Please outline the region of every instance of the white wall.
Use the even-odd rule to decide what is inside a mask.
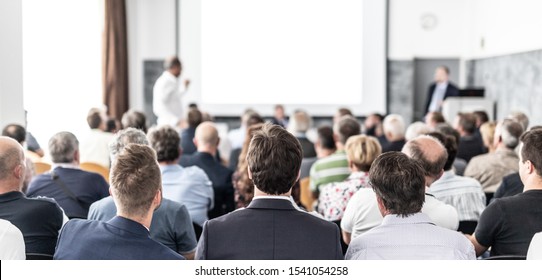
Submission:
[[[2,38],[0,45],[0,129],[9,123],[16,123],[25,124],[25,116],[23,107],[22,60],[22,2],[19,0],[2,0],[0,3],[0,38]]]
[[[132,0],[126,1],[127,19],[128,45],[129,79],[130,103],[130,107],[139,110],[143,110],[144,102],[144,98],[143,61],[150,59],[161,60],[167,57],[175,54],[175,0]]]

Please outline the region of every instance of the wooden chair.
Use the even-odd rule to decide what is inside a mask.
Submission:
[[[307,177],[300,180],[300,199],[302,204],[304,205],[308,212],[312,211],[315,200],[310,189],[310,179],[311,178]]]
[[[38,161],[39,162],[34,162],[34,167],[36,175],[38,175],[46,172],[50,170],[51,169],[51,165],[49,163]]]
[[[109,184],[109,172],[110,172],[109,168],[93,162],[83,162],[79,165],[82,170],[83,170],[100,174]]]
[[[33,162],[38,162],[42,161],[42,157],[36,153],[32,151],[28,150],[25,150],[25,156],[31,160]]]

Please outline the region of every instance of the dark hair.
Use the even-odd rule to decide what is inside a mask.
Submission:
[[[114,133],[119,129],[121,129],[117,127],[117,120],[114,118],[109,118],[106,122],[106,132]]]
[[[458,131],[453,128],[453,127],[446,123],[440,123],[435,127],[435,131],[444,134],[444,135],[453,137],[455,140],[456,145],[458,144],[460,139],[460,135]]]
[[[400,215],[404,217],[421,211],[425,198],[425,182],[424,173],[421,166],[417,161],[412,159],[400,152],[387,152],[379,156],[373,163],[369,173],[369,177],[372,187],[376,194],[382,201],[386,209],[393,214]]]
[[[358,135],[361,134],[361,127],[358,121],[354,118],[349,116],[344,116],[346,117],[341,117],[341,118],[335,125],[335,127],[334,132],[338,135],[338,139],[340,143],[345,144],[349,137],[354,135]]]
[[[443,134],[438,132],[432,132],[426,135],[431,136],[437,139],[443,144],[446,149],[448,156],[447,160],[443,168],[445,172],[446,171],[449,171],[452,167],[456,156],[458,151],[458,146],[454,136],[446,135]]]
[[[322,148],[331,150],[335,150],[336,146],[333,135],[333,129],[329,126],[322,126],[317,129],[318,140]]]
[[[142,112],[134,110],[135,109],[130,109],[130,110],[124,113],[121,120],[123,128],[128,128],[130,127],[135,128],[141,130],[145,133],[147,133],[146,115]]]
[[[478,122],[481,124],[482,124],[489,121],[489,117],[487,113],[487,112],[479,110],[480,111],[474,111],[473,114]]]
[[[151,128],[147,136],[150,145],[156,152],[158,162],[164,162],[173,161],[179,158],[180,155],[179,150],[181,140],[178,132],[172,127],[167,125],[156,128]]]
[[[475,133],[476,129],[476,119],[473,113],[460,113],[458,114],[459,118],[459,125],[463,130],[469,134],[471,134]]]
[[[6,136],[11,138],[15,140],[21,144],[25,141],[26,137],[26,131],[24,127],[20,125],[16,124],[10,124],[6,126],[5,126],[3,130],[2,131],[2,136]]]
[[[351,110],[347,108],[346,108],[342,107],[344,108],[339,108],[337,112],[338,112],[339,116],[353,116],[353,114]]]
[[[445,123],[445,119],[442,113],[440,112],[431,112],[429,115],[430,120],[433,121],[438,124],[439,123]]]
[[[196,128],[203,120],[203,116],[201,112],[196,108],[192,108],[188,111],[188,115],[187,119],[189,127]]]
[[[297,180],[303,155],[301,146],[297,138],[280,126],[267,123],[263,125],[261,130],[255,132],[248,149],[247,160],[254,184],[258,189],[268,194],[277,195],[287,193],[292,187]]]
[[[255,113],[251,115],[250,115],[247,120],[247,127],[249,127],[256,124],[260,124],[265,123],[265,121],[259,114]]]
[[[542,127],[537,129],[532,129],[524,133],[520,138],[520,139],[523,144],[521,151],[522,162],[529,160],[533,165],[535,169],[538,176],[542,176]]]
[[[91,108],[93,109],[90,109],[88,114],[87,117],[87,122],[90,128],[93,129],[99,128],[99,127],[103,120],[102,119],[101,112],[100,110],[96,108]]]

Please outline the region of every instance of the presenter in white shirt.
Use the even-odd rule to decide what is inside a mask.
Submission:
[[[157,122],[158,125],[162,125],[167,124],[177,128],[183,115],[183,111],[181,99],[185,93],[191,81],[186,80],[182,84],[179,78],[182,71],[182,66],[180,60],[175,56],[165,59],[164,66],[165,70],[155,83],[153,90],[153,112],[158,117]]]

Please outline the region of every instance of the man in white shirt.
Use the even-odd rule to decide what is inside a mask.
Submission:
[[[0,260],[26,260],[25,249],[25,245],[23,237],[21,231],[10,222],[4,219],[0,219],[0,247],[3,250],[0,250]]]
[[[180,61],[175,55],[165,60],[164,65],[165,70],[155,83],[153,90],[153,112],[158,117],[157,122],[158,125],[162,125],[167,124],[176,127],[183,116],[181,99],[189,85],[190,81],[186,80],[182,84],[179,80],[182,70],[182,66]]]
[[[355,259],[390,260],[406,259],[429,260],[437,259],[450,260],[475,260],[474,247],[464,235],[458,232],[436,226],[427,215],[421,212],[422,207],[426,198],[424,186],[426,182],[423,168],[419,161],[411,158],[400,152],[389,152],[381,155],[373,162],[369,176],[372,187],[375,193],[379,211],[384,218],[381,225],[374,228],[358,237],[351,242],[345,257],[346,260]]]

